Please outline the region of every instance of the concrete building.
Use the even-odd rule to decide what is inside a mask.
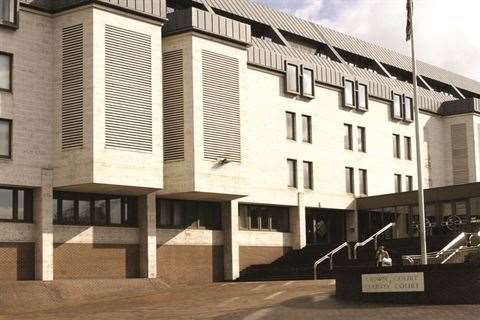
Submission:
[[[452,232],[461,228],[475,228],[480,218],[480,200],[474,197],[480,176],[480,83],[425,63],[419,63],[420,119],[413,119],[411,73],[408,57],[246,0],[151,0],[97,1],[0,0],[0,280],[146,277],[162,279],[170,283],[193,283],[235,279],[250,265],[271,262],[292,249],[300,249],[309,244],[333,245],[345,241],[354,241],[389,222],[398,222],[393,237],[414,237],[418,219],[411,191],[417,188],[413,121],[421,122],[426,186],[433,189],[468,184],[468,191],[439,199],[429,213],[431,234]],[[388,202],[375,196],[395,193]]]

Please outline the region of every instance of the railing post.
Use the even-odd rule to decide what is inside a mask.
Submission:
[[[330,270],[333,270],[333,254],[331,254],[330,257]]]
[[[376,251],[378,248],[378,236],[377,234],[374,238],[374,247]]]

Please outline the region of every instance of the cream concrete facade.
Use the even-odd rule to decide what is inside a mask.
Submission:
[[[415,189],[417,180],[414,124],[391,120],[391,102],[370,97],[368,112],[360,112],[343,108],[343,88],[316,82],[314,99],[305,99],[285,93],[285,74],[250,64],[246,44],[194,30],[164,36],[161,22],[103,6],[89,4],[65,11],[51,14],[21,7],[18,30],[0,29],[0,51],[13,54],[13,92],[0,92],[0,118],[13,120],[12,159],[0,159],[0,186],[33,189],[34,220],[28,223],[0,222],[1,242],[36,243],[36,279],[53,280],[53,244],[115,244],[136,245],[140,246],[140,275],[147,278],[157,277],[157,246],[223,246],[225,279],[234,280],[240,275],[240,247],[285,247],[300,249],[307,245],[306,216],[308,210],[317,209],[345,210],[346,214],[346,240],[358,241],[358,222],[355,201],[360,196],[359,169],[368,170],[368,196],[394,193],[394,174],[401,174],[404,191],[407,176],[413,177]],[[149,35],[151,40],[152,132],[152,153],[105,147],[106,107],[105,25],[113,26]],[[203,65],[202,55],[204,50],[237,59],[239,68],[240,133],[241,161],[222,164],[204,158]],[[454,184],[451,125],[466,124],[468,182],[480,182],[480,117],[475,113],[447,116],[422,111],[418,120],[422,129],[422,148],[425,185],[431,188]],[[138,197],[138,227],[54,225],[53,193],[60,191]],[[83,147],[72,150],[61,150],[62,92],[62,32],[64,28],[78,24],[84,25],[83,52],[83,108],[84,134]],[[184,160],[163,162],[163,108],[162,53],[182,49],[183,65]],[[222,230],[164,229],[156,228],[156,198],[222,202]],[[244,204],[288,207],[290,232],[248,231],[239,229],[239,206]],[[296,141],[286,139],[286,112],[296,113]],[[288,187],[287,159],[295,159],[297,163],[297,188]],[[304,189],[303,160],[313,163],[313,189]],[[302,142],[302,114],[311,117],[312,143]],[[354,168],[355,194],[346,193],[345,167]],[[344,124],[352,125],[354,150],[344,150]],[[358,151],[358,126],[366,129],[366,152]],[[400,135],[401,157],[397,159],[393,157],[392,134]],[[412,160],[405,159],[404,137],[410,137],[412,144]]]

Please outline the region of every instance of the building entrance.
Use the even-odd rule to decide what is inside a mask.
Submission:
[[[345,241],[346,218],[345,211],[341,210],[319,209],[307,209],[306,212],[307,244],[326,245]]]

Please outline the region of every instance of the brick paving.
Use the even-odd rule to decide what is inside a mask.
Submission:
[[[408,306],[348,303],[335,300],[332,296],[334,288],[330,281],[290,281],[286,282],[219,283],[200,286],[186,286],[172,288],[149,294],[111,299],[75,305],[70,305],[50,310],[28,312],[28,306],[25,306],[25,312],[12,314],[2,314],[0,309],[0,320],[68,320],[91,320],[184,319],[250,320],[271,319],[302,319],[330,320],[343,319],[347,320],[382,319],[394,320],[398,319],[421,320],[479,319],[480,305],[452,306]]]

